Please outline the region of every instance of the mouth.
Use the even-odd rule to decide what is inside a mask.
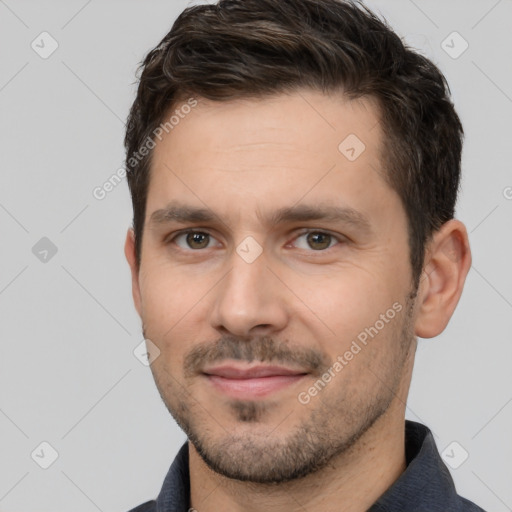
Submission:
[[[205,376],[214,389],[233,398],[246,399],[262,398],[283,389],[288,387],[304,378],[308,373],[302,370],[276,366],[264,366],[260,365],[251,367],[236,365],[223,365],[215,367],[208,368],[203,371],[203,376]]]

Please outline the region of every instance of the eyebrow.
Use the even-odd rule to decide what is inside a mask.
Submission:
[[[368,233],[372,233],[372,226],[370,221],[363,213],[350,207],[342,207],[326,205],[298,205],[282,208],[271,214],[267,221],[269,225],[273,226],[284,223],[311,221],[339,222],[350,225],[360,230]],[[210,209],[194,207],[176,202],[171,202],[165,208],[154,211],[150,216],[149,225],[155,227],[172,222],[183,223],[208,223],[220,219]]]

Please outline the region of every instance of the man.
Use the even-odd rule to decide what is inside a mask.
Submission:
[[[171,467],[157,499],[136,507],[135,511],[303,511],[474,511],[483,510],[457,494],[428,427],[404,418],[418,336],[429,339],[443,332],[458,302],[472,260],[465,226],[453,217],[460,175],[462,128],[441,73],[430,61],[407,48],[393,31],[362,5],[336,0],[221,0],[218,4],[190,7],[180,15],[170,32],[144,60],[136,99],[128,120],[126,138],[128,176],[135,220],[126,237],[125,253],[131,269],[135,306],[141,317],[153,375],[162,400],[188,438]]]

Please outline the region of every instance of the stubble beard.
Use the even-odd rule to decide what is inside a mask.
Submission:
[[[313,400],[308,416],[300,421],[290,432],[283,436],[278,424],[297,412],[303,415],[304,407],[296,399],[289,409],[271,401],[229,400],[229,406],[235,428],[230,432],[212,417],[208,405],[203,406],[164,368],[152,368],[153,376],[163,402],[207,466],[217,473],[231,479],[258,484],[270,484],[283,483],[304,477],[326,467],[334,459],[354,448],[357,442],[386,412],[397,395],[405,364],[413,343],[412,315],[415,294],[411,294],[406,302],[405,313],[400,325],[393,329],[392,337],[400,343],[394,358],[390,358],[385,369],[379,368],[380,375],[368,369],[382,383],[373,389],[358,390],[358,383],[353,381],[349,387],[345,381],[340,392],[336,395],[330,390],[320,392]],[[272,411],[280,408],[282,412],[274,425],[269,425],[266,420]],[[246,425],[255,425],[253,432],[250,428],[237,428]],[[239,429],[244,433],[232,433]],[[337,386],[334,382],[328,386]]]

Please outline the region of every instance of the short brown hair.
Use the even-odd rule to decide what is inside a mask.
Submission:
[[[139,266],[152,152],[136,163],[132,157],[163,121],[168,110],[189,95],[220,101],[249,97],[260,98],[277,93],[309,88],[325,92],[339,91],[349,98],[372,97],[378,101],[385,140],[382,155],[387,182],[399,194],[408,218],[409,242],[413,281],[417,287],[423,266],[425,245],[435,230],[453,217],[459,185],[463,129],[449,96],[450,92],[445,77],[431,61],[405,45],[390,27],[360,2],[345,0],[220,0],[217,4],[192,6],[184,10],[161,42],[146,56],[139,69],[141,73],[136,97],[128,117],[125,140],[127,177],[132,198],[136,259]]]

